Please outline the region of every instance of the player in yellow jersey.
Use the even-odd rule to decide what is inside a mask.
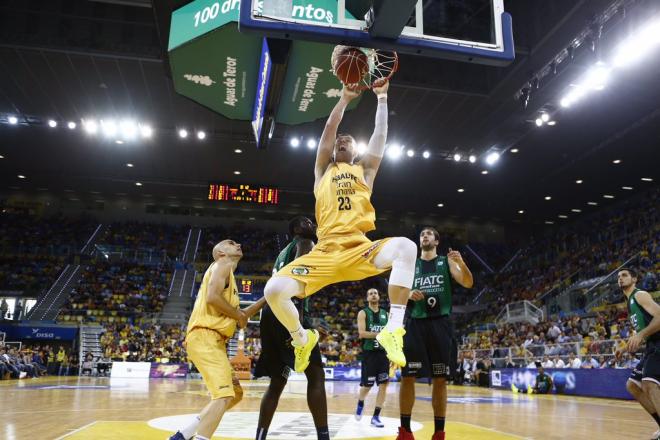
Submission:
[[[295,371],[302,372],[308,367],[310,354],[319,337],[317,330],[304,330],[300,323],[297,309],[290,298],[309,296],[327,285],[343,281],[359,280],[391,270],[388,292],[391,306],[387,326],[378,334],[377,339],[391,361],[401,366],[406,365],[403,350],[403,318],[413,280],[417,248],[414,242],[402,236],[371,242],[364,234],[375,229],[375,211],[370,201],[374,181],[384,153],[387,134],[387,92],[389,85],[386,81],[373,89],[378,99],[374,128],[367,151],[360,161],[356,163],[357,150],[354,138],[349,135],[336,135],[346,106],[360,94],[345,86],[341,97],[328,118],[318,148],[315,166],[314,194],[316,199],[316,213],[318,242],[312,251],[282,268],[265,286],[265,297],[276,317],[292,335],[295,357]]]
[[[250,316],[256,313],[265,303],[264,297],[242,311],[239,307],[239,300],[234,275],[234,271],[239,261],[243,256],[240,244],[230,240],[223,240],[213,248],[213,261],[204,275],[188,325],[185,342],[188,357],[198,369],[211,396],[211,400],[191,424],[173,435],[169,440],[188,440],[196,433],[195,440],[209,440],[217,428],[225,411],[237,404],[242,398],[243,392],[230,364],[226,351],[226,344],[233,335],[237,325],[241,328],[245,327]]]

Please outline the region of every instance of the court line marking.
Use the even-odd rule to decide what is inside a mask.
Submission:
[[[69,432],[53,440],[60,440],[70,436],[83,430],[92,426],[98,422],[99,421],[94,421],[90,423],[79,428]]]
[[[449,420],[451,423],[456,424],[460,424],[470,426],[489,431],[504,435],[511,436],[516,438],[526,440],[530,440],[534,438],[532,437],[524,437],[519,435],[506,432],[502,431],[492,428],[486,427],[479,425],[466,422]]]

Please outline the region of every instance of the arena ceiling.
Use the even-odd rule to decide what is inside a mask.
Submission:
[[[569,109],[560,109],[559,99],[596,61],[596,52],[607,57],[620,41],[660,11],[660,4],[652,0],[533,0],[508,0],[504,8],[513,15],[517,59],[510,67],[498,68],[408,56],[402,56],[401,69],[393,79],[390,94],[390,139],[416,151],[415,158],[385,159],[375,185],[374,203],[382,211],[434,214],[440,216],[536,224],[566,221],[657,184],[660,159],[660,47],[637,65],[616,71],[604,89],[590,94]],[[208,182],[243,182],[281,187],[282,206],[311,207],[314,152],[303,147],[293,150],[288,143],[292,136],[319,137],[324,121],[297,126],[277,126],[268,150],[256,150],[248,122],[228,120],[176,94],[168,75],[166,45],[171,11],[187,2],[171,0],[154,2],[131,0],[9,0],[0,5],[0,156],[0,192],[10,195],[12,191],[71,193],[90,199],[123,197],[204,202]],[[131,116],[154,125],[154,139],[121,145],[59,126],[54,129],[44,124],[50,118],[66,121],[107,114]],[[533,79],[586,28],[597,34],[592,22],[614,4],[626,5],[603,28],[594,53],[583,45],[552,74],[542,77],[538,89]],[[375,100],[369,95],[346,117],[342,129],[366,140],[373,125]],[[206,140],[179,139],[175,132],[181,127],[206,130]],[[531,98],[525,110],[517,97],[518,91],[531,85]],[[537,127],[534,122],[546,110],[557,125]],[[501,151],[501,159],[493,166],[484,165],[483,158],[493,150]],[[452,154],[477,155],[477,163],[454,162]],[[20,115],[19,125],[6,124],[8,115]],[[425,149],[432,154],[427,161],[420,156]]]

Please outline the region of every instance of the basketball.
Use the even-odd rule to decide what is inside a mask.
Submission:
[[[345,84],[357,84],[369,71],[369,67],[367,55],[359,49],[354,47],[344,47],[342,51],[334,58],[333,67],[335,74],[340,81]]]

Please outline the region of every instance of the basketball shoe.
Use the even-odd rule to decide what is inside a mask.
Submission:
[[[319,334],[317,330],[312,330],[308,329],[306,330],[308,338],[307,343],[301,346],[293,345],[295,358],[294,367],[295,371],[301,373],[305,371],[309,364],[310,360],[311,352],[318,342],[319,338]]]
[[[402,326],[391,331],[386,328],[379,332],[376,338],[378,342],[385,350],[388,358],[395,364],[401,367],[406,366],[406,361],[403,349],[403,337],[406,332]]]

